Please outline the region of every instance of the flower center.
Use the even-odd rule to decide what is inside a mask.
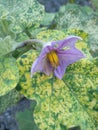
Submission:
[[[59,59],[57,54],[56,51],[53,50],[48,53],[47,54],[47,58],[52,66],[52,67],[57,68],[59,65]]]

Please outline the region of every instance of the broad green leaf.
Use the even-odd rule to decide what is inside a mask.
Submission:
[[[38,104],[36,107],[34,115],[35,119],[35,120],[38,125],[42,130],[47,129],[52,130],[56,129],[60,129],[61,125],[60,124],[70,127],[74,125],[76,126],[78,125],[84,130],[92,130],[92,129],[96,130],[95,125],[97,121],[97,111],[92,109],[94,108],[93,107],[97,109],[97,87],[96,89],[97,75],[95,74],[98,74],[96,65],[90,61],[85,59],[80,62],[76,63],[73,65],[69,66],[65,75],[64,82],[60,80],[54,78],[53,80],[52,76],[47,76],[43,74],[37,73],[35,74],[33,78],[30,78],[30,71],[32,63],[33,60],[37,57],[38,53],[36,53],[36,51],[31,50],[23,55],[17,60],[19,69],[20,71],[20,83],[19,81],[20,88],[18,88],[22,94],[31,99],[35,99],[36,100]],[[88,99],[90,95],[91,94],[86,93],[82,93],[83,92],[87,91],[87,89],[93,91],[95,97],[91,99],[90,103]],[[77,89],[77,85],[78,85],[78,89],[75,94],[75,92],[70,90],[69,86],[71,81],[71,86]],[[79,100],[77,96],[77,92],[79,97],[81,92],[81,94],[85,94],[87,96],[86,99],[82,95],[82,97],[80,101]],[[87,83],[82,75],[85,75],[85,78],[87,73],[89,75],[87,79]],[[81,89],[83,84],[84,88],[84,91]],[[93,68],[95,70],[91,70],[89,67]],[[89,81],[90,75],[92,81]],[[78,74],[79,73],[79,77],[77,77],[77,72]],[[87,105],[90,107],[86,108],[86,106]],[[52,88],[52,83],[53,85],[53,91]],[[74,73],[75,69],[77,71]],[[80,87],[80,90],[78,93],[79,88]],[[89,71],[91,73],[89,74],[88,73]],[[95,84],[92,83],[95,81]],[[91,84],[93,88],[94,87],[93,89],[92,87],[91,89]],[[80,83],[80,86],[79,87],[79,83]],[[92,77],[93,74],[94,77]],[[79,72],[78,71],[80,68]],[[90,116],[89,114],[90,111]]]
[[[62,81],[56,78],[51,75],[47,76],[38,72],[34,74],[33,78],[30,77],[30,72],[33,61],[38,57],[39,53],[39,52],[32,50],[31,50],[24,54],[17,60],[17,64],[19,68],[20,77],[20,81],[18,86],[17,87],[17,88],[22,94],[31,99],[35,99],[37,101],[37,105],[35,110],[34,113],[34,117],[35,121],[40,129],[43,130],[59,130],[66,129],[73,126],[79,126],[80,129],[85,130],[96,130],[97,126],[97,101],[97,91],[96,87],[97,83],[97,60],[93,60],[89,53],[89,49],[87,49],[87,44],[82,41],[77,43],[76,46],[81,50],[87,55],[87,58],[76,63],[68,67],[64,77]],[[57,40],[65,38],[66,34],[65,36],[61,35],[65,33],[59,33],[59,31],[45,31],[38,34],[38,38],[47,42],[49,37],[49,41]],[[88,89],[92,84],[91,91],[95,90],[94,91],[94,99],[95,100],[91,103],[90,101],[86,102],[85,95],[84,97],[82,96],[80,101],[79,97],[81,92],[82,95],[82,90],[77,94],[78,89],[75,95],[75,91],[69,87],[71,81],[71,83],[72,88],[77,88],[77,84],[81,84],[78,88],[83,86],[85,88],[83,92],[87,92]],[[88,98],[88,93],[84,93],[87,97]],[[87,82],[83,76],[83,74],[87,79]],[[87,104],[89,107],[85,108],[87,107],[83,104]],[[86,74],[88,74],[88,79],[86,76]],[[96,107],[96,110],[93,110],[93,106],[95,109]],[[90,81],[88,80],[91,75]],[[78,74],[81,77],[77,77]],[[93,84],[94,80],[96,82]],[[94,103],[92,108],[92,104],[93,103]],[[92,69],[88,68],[91,67]]]
[[[18,122],[19,128],[21,130],[28,130],[26,129],[31,130],[39,130],[37,126],[35,124],[33,116],[33,111],[35,107],[36,103],[35,105],[36,102],[35,101],[31,101],[30,107],[27,109],[27,108],[23,111],[17,112],[16,114],[16,118]]]
[[[4,39],[0,38],[0,57],[9,53],[14,50],[14,49],[16,42],[12,40],[10,36],[5,37]]]
[[[91,118],[92,116],[93,122],[94,120],[97,127],[98,119],[98,101],[97,103],[98,97],[98,67],[97,69],[98,63],[98,58],[91,60],[84,59],[77,63],[73,64],[69,67],[67,68],[67,72],[64,77],[63,80],[68,87],[69,89],[74,95],[78,101],[82,106],[84,110],[88,112],[88,113]]]
[[[0,59],[0,96],[1,96],[8,93],[10,91],[15,88],[19,80],[19,74],[18,69],[16,65],[16,61],[13,57],[5,55],[6,56],[2,56]]]
[[[54,81],[54,86],[53,84],[54,89],[53,93],[49,96],[47,96],[47,98],[44,97],[49,94],[45,93],[47,92],[44,93],[45,90],[49,91],[49,87],[45,86],[47,88],[44,90],[42,89],[44,88],[39,88],[43,90],[41,91],[39,89],[40,96],[42,93],[43,91],[44,95],[43,93],[44,99],[44,100],[37,105],[35,109],[34,116],[35,121],[38,125],[41,130],[57,130],[62,130],[61,127],[61,125],[65,126],[65,130],[66,130],[66,126],[68,128],[72,126],[80,126],[81,130],[96,130],[94,123],[94,122],[91,116],[89,116],[87,112],[78,101],[74,94],[71,92],[67,85],[65,85],[63,81]]]

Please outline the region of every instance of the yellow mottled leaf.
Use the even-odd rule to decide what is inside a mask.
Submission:
[[[7,93],[13,89],[14,88],[15,88],[19,80],[19,75],[18,68],[17,68],[15,59],[9,56],[4,56],[0,58],[0,96],[1,96]]]

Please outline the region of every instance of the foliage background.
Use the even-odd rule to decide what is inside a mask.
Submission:
[[[50,0],[49,2],[40,0],[27,0],[29,1],[21,0],[11,0],[13,1],[0,0],[0,84],[0,114],[1,112],[0,121],[0,129],[15,129],[26,130],[29,125],[29,130],[36,129],[46,129],[52,130],[57,129],[64,130],[62,129],[69,130],[75,129],[80,130],[80,129],[84,130],[97,129],[98,119],[97,120],[98,112],[98,59],[97,61],[98,51],[98,5],[96,0],[86,1],[84,2],[80,0],[72,0],[66,1],[60,0]],[[32,81],[30,81],[29,76],[29,71],[32,63],[40,52],[33,49],[38,49],[36,44],[33,45],[29,44],[25,46],[18,48],[17,47],[26,40],[36,38],[45,41],[45,42],[50,41],[62,39],[69,35],[78,35],[82,37],[83,41],[78,43],[77,46],[80,49],[86,54],[87,58],[88,59],[72,65],[68,67],[67,72],[62,82],[54,79],[54,83],[55,89],[54,95],[51,99],[51,77],[46,77],[43,75],[41,80],[44,82],[39,81],[40,76],[39,74],[35,75],[35,79]],[[22,98],[21,102],[25,101],[29,101],[28,99],[35,99],[36,100],[30,101],[31,106],[30,107],[26,107],[27,102],[25,102],[25,109],[19,109],[17,102]],[[39,88],[31,88],[31,83]],[[24,100],[24,95],[28,98]],[[44,84],[45,88],[40,84]],[[21,103],[20,106],[24,106]],[[14,123],[18,121],[18,124]],[[13,105],[15,107],[10,107]],[[8,110],[7,108],[10,106]]]

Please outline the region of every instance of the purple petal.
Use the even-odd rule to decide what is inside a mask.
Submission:
[[[71,47],[75,46],[75,44],[78,40],[82,40],[80,37],[76,36],[69,36],[63,40],[55,41],[51,43],[53,47],[57,46],[58,50],[59,49],[63,48],[67,46]]]
[[[43,59],[40,65],[42,66],[40,71],[46,74],[46,75],[50,75],[51,74],[53,69],[49,62],[48,63],[47,59]]]
[[[81,59],[81,58],[85,58],[85,57],[82,52],[74,47],[69,50],[64,51],[60,50],[57,52],[58,54],[59,59],[62,61],[64,61],[65,65],[68,66],[68,65],[73,63]]]
[[[31,70],[31,77],[33,77],[34,73],[40,70],[40,66],[38,66],[38,58],[37,58],[32,65]]]
[[[45,58],[41,59],[42,58],[37,58],[33,64],[31,70],[31,77],[35,74],[33,73],[40,71],[38,72],[42,72],[46,74],[46,75],[50,75],[52,72],[52,68]]]
[[[54,75],[60,79],[62,79],[62,78],[64,74],[66,69],[66,65],[64,61],[62,59],[60,62],[60,66],[57,67],[54,72]]]
[[[48,45],[46,46],[44,46],[38,58],[39,59],[41,60],[45,58],[48,52],[49,52],[54,49],[50,46]]]
[[[61,51],[61,50],[57,52],[58,54],[60,65],[59,64],[58,68],[56,68],[54,72],[55,76],[59,78],[59,79],[63,79],[62,78],[65,72],[66,68],[68,65],[73,63],[79,60],[80,60],[80,59],[85,57],[82,52],[75,48],[72,48],[72,49],[64,51]]]
[[[44,47],[41,52],[39,56],[40,58],[45,57],[48,52],[49,52],[49,48],[48,47]]]
[[[46,75],[50,75],[52,72],[52,68],[48,61],[47,60],[46,55],[49,51],[49,48],[45,47],[45,49],[44,47],[40,55],[35,61],[32,66],[31,71],[31,77],[32,77],[34,73],[40,71],[40,72],[44,72]]]

